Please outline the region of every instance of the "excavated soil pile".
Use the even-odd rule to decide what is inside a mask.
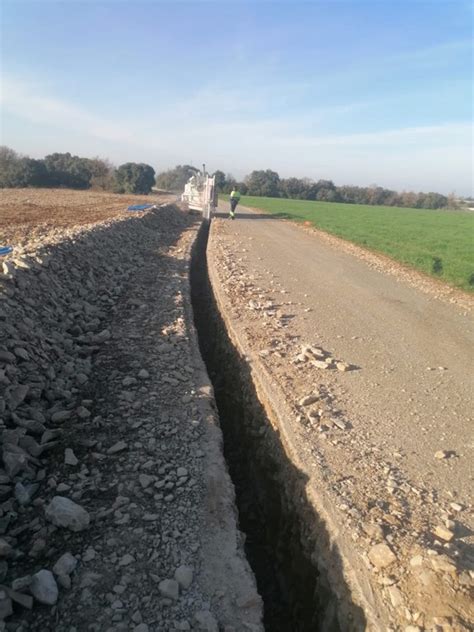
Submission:
[[[233,491],[223,461],[211,387],[197,349],[190,308],[188,275],[190,251],[197,229],[196,218],[174,207],[165,207],[152,212],[49,233],[40,223],[34,239],[25,239],[4,262],[0,283],[0,430],[1,434],[0,497],[0,630],[77,631],[129,630],[156,632],[164,630],[260,630],[261,605],[236,526]]]

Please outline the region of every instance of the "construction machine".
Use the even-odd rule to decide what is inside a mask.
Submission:
[[[202,212],[203,218],[209,220],[216,208],[218,199],[215,184],[215,178],[207,173],[205,166],[204,164],[201,172],[200,170],[190,178],[186,184],[184,191],[181,197],[182,201],[188,204],[189,209],[197,210]]]

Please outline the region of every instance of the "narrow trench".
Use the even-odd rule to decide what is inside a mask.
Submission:
[[[213,385],[224,439],[224,452],[230,474],[235,487],[240,529],[245,535],[245,551],[257,581],[258,590],[264,601],[264,623],[266,632],[329,632],[364,628],[360,617],[360,625],[354,621],[352,613],[345,613],[348,617],[341,627],[340,599],[330,590],[327,580],[316,569],[317,549],[314,535],[322,524],[306,500],[304,476],[288,459],[281,443],[256,392],[247,362],[241,356],[230,339],[214,299],[208,275],[206,254],[210,223],[204,222],[195,245],[191,270],[191,289],[195,323],[198,333],[200,349]]]

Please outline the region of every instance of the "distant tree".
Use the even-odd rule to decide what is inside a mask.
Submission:
[[[239,191],[242,195],[247,195],[248,193],[248,188],[245,182],[239,182],[241,183],[236,182],[235,185]]]
[[[19,155],[12,149],[6,146],[0,146],[0,169],[2,172],[7,169],[10,165],[14,163],[19,159]]]
[[[126,163],[116,170],[110,162],[97,158],[84,158],[67,153],[52,153],[40,161],[20,155],[11,148],[0,146],[0,188],[11,187],[47,186],[86,189],[91,187],[101,190],[114,190],[120,192],[149,193],[153,185],[155,173],[151,166],[141,163]],[[333,202],[396,206],[427,209],[456,208],[459,202],[454,194],[446,196],[433,192],[428,193],[405,191],[400,193],[375,185],[364,187],[346,185],[337,187],[331,180],[320,179],[316,182],[310,179],[292,177],[280,180],[278,173],[269,169],[252,171],[242,182],[237,182],[233,175],[217,170],[214,174],[218,191],[227,194],[236,185],[242,194]],[[190,165],[180,165],[156,176],[156,185],[160,188],[182,193],[186,182],[199,170]]]
[[[13,150],[7,147],[0,147],[0,187],[36,187],[48,185],[48,174],[43,160],[37,160],[26,157],[21,157]]]
[[[119,192],[138,194],[149,194],[155,182],[155,171],[151,166],[143,163],[126,163],[118,167],[115,176]]]
[[[213,175],[215,179],[215,186],[217,191],[219,192],[223,192],[226,185],[226,177],[223,171],[218,170],[216,171],[215,171]]]
[[[48,173],[43,160],[38,160],[25,157],[20,159],[16,164],[11,176],[12,180],[9,186],[16,187],[39,187],[48,185]]]
[[[434,192],[430,192],[425,194],[420,192],[418,195],[417,208],[432,209],[436,209],[446,207],[448,203],[448,198],[445,196]]]
[[[336,189],[330,189],[322,188],[317,191],[316,200],[321,201],[331,202],[335,202],[339,201],[339,197]]]
[[[325,180],[323,179],[316,182],[315,185],[316,192],[315,199],[321,201],[327,201],[334,202],[339,200],[339,196],[336,188],[334,184],[331,180]]]
[[[400,206],[408,208],[415,208],[417,201],[417,194],[413,192],[409,191],[404,191],[399,194]]]
[[[160,173],[156,178],[156,186],[161,189],[177,192],[182,192],[190,177],[198,173],[198,169],[190,165],[178,165],[173,169]]]
[[[115,189],[116,185],[115,171],[115,167],[110,161],[97,158],[93,158],[91,162],[92,175],[90,181],[90,187],[95,190],[111,191]]]
[[[280,179],[278,173],[268,169],[266,170],[258,170],[252,171],[250,175],[245,180],[248,190],[249,195],[272,197],[280,197]]]
[[[456,194],[453,192],[447,195],[447,207],[451,209],[458,209],[460,206],[457,199]]]
[[[236,185],[237,187],[237,182],[233,175],[229,173],[226,176],[225,184],[223,188],[222,192],[226,194],[229,194]]]
[[[90,187],[91,180],[97,167],[97,160],[93,160],[86,158],[82,158],[78,156],[74,156],[68,153],[56,153],[46,156],[44,160],[49,176],[49,181],[51,186],[61,186],[82,189],[86,189]]]
[[[11,182],[12,178],[12,174],[20,158],[16,152],[12,149],[6,146],[0,146],[0,187],[2,188],[14,186]]]
[[[294,177],[289,178],[280,180],[280,193],[281,197],[293,199],[306,199],[305,197],[308,187],[307,183],[305,180]]]

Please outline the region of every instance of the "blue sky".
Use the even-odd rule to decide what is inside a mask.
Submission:
[[[397,189],[433,190],[466,194],[472,193],[472,4],[463,0],[370,0],[294,2],[229,2],[94,1],[3,0],[1,36],[1,143],[35,157],[58,151],[110,158],[113,162],[148,161],[158,172],[179,163],[206,164],[241,177],[253,169],[272,168],[284,176],[331,178],[338,184],[377,184]]]

